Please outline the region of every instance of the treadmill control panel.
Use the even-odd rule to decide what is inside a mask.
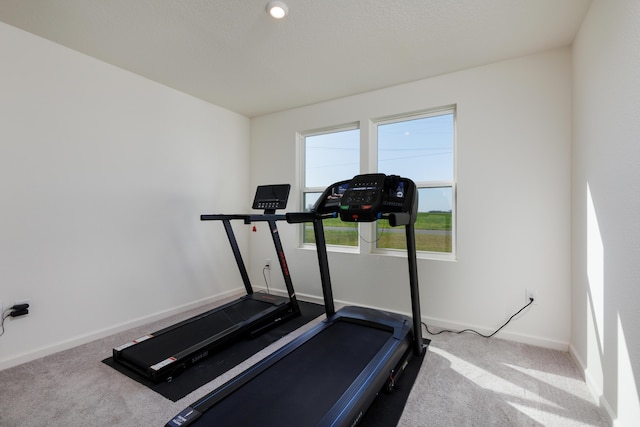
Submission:
[[[265,211],[265,213],[275,213],[276,209],[285,209],[286,207],[290,190],[290,184],[280,184],[278,185],[264,185],[258,186],[256,192],[253,203],[252,209],[261,209]]]
[[[339,213],[340,217],[343,221],[373,221],[377,219],[377,214],[381,209],[383,203],[385,191],[386,175],[382,174],[368,174],[364,175],[358,175],[351,180],[340,203],[340,209]]]
[[[417,207],[417,190],[414,182],[409,179],[394,175],[376,174],[366,174],[355,176],[352,180],[338,182],[327,188],[316,204],[313,209],[318,214],[336,213],[345,222],[371,222],[381,218],[386,214],[393,213],[402,213],[409,214],[415,222]]]

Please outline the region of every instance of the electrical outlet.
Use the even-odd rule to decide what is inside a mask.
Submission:
[[[271,269],[271,259],[266,259],[265,262],[265,268],[270,269]]]
[[[533,304],[535,305],[538,303],[537,294],[534,290],[528,289],[526,289],[526,303],[529,303],[531,300],[532,299],[534,300]]]

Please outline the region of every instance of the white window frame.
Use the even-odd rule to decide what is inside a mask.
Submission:
[[[305,201],[305,195],[308,193],[323,193],[327,187],[306,187],[306,138],[319,135],[334,133],[353,130],[360,130],[359,159],[362,159],[362,133],[359,121],[344,124],[301,132],[297,132],[297,144],[300,148],[299,163],[301,166],[298,172],[299,177],[298,182],[301,182],[300,206],[303,211],[306,210]],[[327,244],[327,249],[331,251],[351,253],[360,253],[361,234],[362,230],[358,223],[357,230],[357,240],[358,244],[354,246],[346,245]],[[299,240],[300,247],[307,249],[317,249],[315,243],[308,243],[304,242],[305,230],[305,224],[301,224],[299,228]],[[343,179],[348,179],[352,177],[346,177]],[[359,168],[361,171],[361,164]],[[333,184],[333,182],[326,185]]]
[[[457,223],[456,219],[457,215],[457,190],[456,186],[457,178],[457,164],[456,157],[457,153],[456,132],[457,110],[455,105],[450,105],[421,111],[378,118],[371,121],[370,130],[371,149],[370,154],[372,160],[369,164],[373,166],[373,171],[377,173],[378,163],[378,126],[383,125],[437,116],[447,114],[453,114],[453,173],[452,180],[422,181],[415,181],[418,190],[426,188],[431,188],[450,187],[452,192],[451,245],[451,252],[417,251],[417,257],[425,259],[448,260],[456,260]],[[404,250],[389,248],[378,248],[375,241],[370,243],[370,252],[376,254],[398,256],[406,256],[406,251]],[[377,232],[377,223],[375,222],[370,224],[370,236],[376,236]]]
[[[322,193],[327,187],[307,187],[305,182],[306,166],[306,138],[312,136],[359,129],[360,133],[359,155],[360,159],[360,173],[376,173],[378,168],[378,126],[386,124],[412,120],[446,114],[453,114],[453,175],[452,180],[429,181],[415,181],[417,189],[429,188],[450,187],[452,192],[452,209],[451,252],[417,251],[417,257],[423,259],[456,261],[457,254],[457,127],[457,110],[456,105],[449,105],[440,107],[412,112],[381,117],[364,122],[352,122],[340,125],[298,132],[296,136],[299,149],[298,163],[299,167],[297,173],[301,189],[299,206],[303,210],[307,208],[304,204],[306,193]],[[391,256],[406,256],[406,250],[387,248],[378,248],[376,240],[376,222],[368,224],[358,222],[358,244],[354,246],[327,244],[327,250],[334,252],[357,253],[366,253]],[[299,228],[299,243],[301,248],[316,250],[316,243],[304,243],[304,223]]]

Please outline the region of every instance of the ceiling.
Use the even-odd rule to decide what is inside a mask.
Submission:
[[[0,20],[65,46],[248,117],[252,117],[365,92],[571,44],[592,0],[286,0],[290,14],[283,20],[274,20],[265,12],[266,0],[0,0]]]

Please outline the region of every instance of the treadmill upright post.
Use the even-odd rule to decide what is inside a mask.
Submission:
[[[330,277],[326,243],[323,225],[323,218],[315,218],[313,222],[317,253],[324,301],[326,315],[329,317],[335,314],[335,308]]]
[[[253,294],[253,290],[250,281],[245,265],[243,261],[241,253],[235,237],[231,223],[229,218],[223,218],[222,221],[237,264],[240,273],[247,293],[249,295]]]
[[[284,279],[286,288],[290,299],[293,312],[297,315],[301,314],[298,302],[295,293],[283,249],[276,223],[276,219],[269,219],[268,222],[275,248],[277,253],[278,259]]]
[[[425,348],[423,344],[421,318],[418,277],[417,270],[417,257],[416,252],[415,229],[414,222],[410,221],[405,227],[406,234],[407,252],[411,298],[414,339],[414,353],[419,356],[424,352]]]

